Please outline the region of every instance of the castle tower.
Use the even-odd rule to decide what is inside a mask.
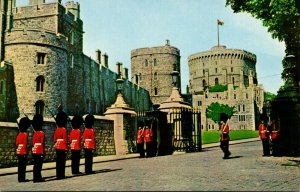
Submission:
[[[256,71],[255,67],[256,63],[256,56],[249,52],[243,50],[237,49],[227,49],[226,46],[214,46],[211,50],[197,53],[193,54],[188,57],[188,63],[190,71],[190,89],[191,93],[198,93],[204,91],[206,87],[211,87],[217,84],[227,85],[228,84],[232,84],[235,86],[241,87],[243,86],[248,87],[249,83],[249,75],[251,70],[252,77],[255,83],[256,81]]]
[[[175,47],[171,46],[168,39],[164,46],[160,46],[148,48],[143,48],[135,49],[131,51],[131,63],[132,77],[132,81],[149,91],[151,99],[154,104],[159,104],[166,100],[170,97],[172,90],[173,84],[171,75],[173,71],[179,72],[179,75],[177,79],[176,85],[180,90],[181,83],[180,78],[180,51]]]
[[[68,12],[72,13],[75,17],[76,18],[80,18],[80,4],[77,2],[70,1],[65,4],[66,10]]]
[[[35,4],[39,6],[19,7],[12,9],[14,26],[9,30],[5,30],[5,50],[4,52],[5,60],[12,63],[14,71],[14,81],[16,89],[19,111],[28,114],[40,113],[47,116],[57,112],[57,107],[62,104],[65,111],[75,110],[75,105],[69,105],[76,98],[79,106],[83,104],[80,97],[74,97],[68,96],[74,93],[74,90],[81,90],[75,87],[82,84],[82,70],[79,63],[82,51],[82,22],[79,17],[75,18],[59,2],[47,3],[43,0],[31,0],[28,4],[33,5]],[[5,2],[14,6],[14,1],[10,0]]]

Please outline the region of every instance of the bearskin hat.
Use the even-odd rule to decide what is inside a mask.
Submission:
[[[42,130],[43,122],[43,116],[40,114],[35,114],[32,121],[32,125],[35,131],[37,131]]]
[[[72,118],[71,123],[72,127],[76,129],[80,128],[80,126],[81,126],[83,122],[83,118],[81,116],[77,115],[76,115]]]
[[[138,121],[137,125],[139,129],[140,126],[141,128],[144,126],[144,122],[142,121]]]
[[[92,114],[88,114],[85,118],[84,123],[86,128],[92,128],[92,127],[94,124],[94,116]]]
[[[62,111],[61,111],[57,113],[55,120],[58,127],[65,127],[66,123],[67,123],[68,117],[66,113]]]
[[[228,119],[228,115],[225,113],[221,113],[220,116],[220,120],[224,122],[226,122]]]
[[[28,117],[24,117],[22,118],[21,118],[18,124],[19,128],[21,132],[26,132],[28,128],[29,128],[31,123],[29,118]]]

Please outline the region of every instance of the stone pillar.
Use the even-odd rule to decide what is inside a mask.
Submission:
[[[108,57],[107,53],[104,53],[102,56],[103,61],[102,62],[105,67],[108,68]]]
[[[124,78],[127,79],[128,79],[128,68],[124,68]]]
[[[133,152],[131,144],[134,143],[131,141],[135,140],[136,126],[137,125],[136,120],[136,112],[126,104],[122,95],[123,94],[119,92],[115,103],[111,107],[107,108],[107,110],[104,114],[106,115],[105,116],[114,121],[114,137],[115,143],[116,155],[124,155]]]

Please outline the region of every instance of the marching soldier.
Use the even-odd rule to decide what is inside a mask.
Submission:
[[[27,148],[28,136],[26,132],[27,130],[30,126],[30,120],[27,118],[29,117],[25,117],[21,118],[18,124],[19,128],[19,132],[20,131],[16,138],[16,144],[17,148],[16,152],[18,159],[18,181],[21,182],[26,182],[27,180],[25,179],[26,177],[27,156]]]
[[[272,145],[272,155],[275,156],[279,156],[279,132],[277,126],[278,128],[276,121],[274,120],[272,120],[271,129],[270,137]]]
[[[45,148],[45,134],[42,130],[43,122],[43,116],[39,114],[36,114],[33,118],[32,125],[35,131],[32,138],[32,147],[33,145],[32,151],[32,155],[34,160],[33,175],[33,182],[44,182],[45,180],[43,179],[41,174],[43,161]]]
[[[83,134],[82,141],[84,145],[85,159],[85,173],[87,174],[91,174],[95,172],[93,171],[92,170],[93,158],[93,154],[95,147],[95,133],[92,127],[93,127],[94,121],[94,116],[90,114],[88,114],[85,118],[84,123],[85,125],[85,129]]]
[[[229,141],[230,139],[229,134],[229,130],[230,128],[228,124],[228,117],[225,113],[221,113],[221,118],[220,116],[221,121],[220,132],[220,147],[222,150],[224,154],[223,160],[224,159],[228,159],[231,154],[229,150]]]
[[[67,141],[67,131],[65,127],[67,122],[68,117],[67,114],[62,111],[60,111],[56,116],[55,120],[57,125],[57,129],[55,131],[54,135],[54,139],[56,151],[56,173],[57,179],[61,179],[65,178],[65,165],[66,161]]]
[[[153,134],[151,126],[151,124],[150,120],[146,120],[146,125],[144,131],[144,139],[146,143],[146,157],[151,157],[152,155],[152,138]]]
[[[270,155],[269,142],[268,132],[263,120],[262,115],[261,118],[261,122],[259,126],[259,135],[262,142],[263,148],[263,156],[268,156]]]
[[[71,119],[72,129],[70,133],[70,138],[71,158],[72,162],[71,164],[71,168],[72,174],[80,174],[79,169],[80,162],[80,158],[81,146],[80,148],[81,143],[80,138],[81,140],[81,133],[80,128],[83,122],[83,121],[82,117],[76,115]]]
[[[140,158],[144,158],[145,157],[144,144],[144,123],[141,121],[139,121],[138,124],[137,139],[137,150],[140,154]]]

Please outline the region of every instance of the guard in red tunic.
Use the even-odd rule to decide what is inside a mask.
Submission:
[[[278,127],[279,127],[276,121],[274,120],[272,120],[270,137],[272,145],[272,154],[273,156],[277,156],[281,155],[279,153],[279,131]]]
[[[71,168],[72,174],[80,174],[79,169],[80,161],[81,143],[81,133],[80,128],[83,122],[83,120],[81,116],[76,115],[72,118],[71,123],[72,125],[72,129],[70,133],[70,138],[71,158]]]
[[[151,127],[151,122],[150,120],[146,120],[145,125],[146,123],[144,131],[144,139],[146,143],[146,157],[152,157],[152,139],[153,133]]]
[[[43,116],[39,114],[37,114],[33,117],[32,124],[32,125],[35,131],[32,138],[32,146],[33,146],[32,150],[32,154],[34,162],[33,173],[33,182],[44,182],[45,180],[43,179],[41,174],[43,162],[45,147],[45,134],[42,130],[43,122]]]
[[[140,158],[144,158],[145,157],[144,144],[144,123],[141,121],[139,121],[138,124],[137,139],[137,150],[140,154]]]
[[[84,145],[85,159],[85,173],[87,174],[91,174],[95,172],[92,170],[93,158],[93,154],[95,147],[95,133],[93,129],[94,120],[94,116],[90,114],[88,114],[85,118],[84,122],[85,126],[85,129],[83,134],[82,141]]]
[[[30,120],[26,117],[22,117],[24,118],[21,118],[18,124],[19,128],[19,132],[20,131],[16,138],[16,145],[17,149],[16,152],[18,159],[18,181],[21,182],[26,182],[27,180],[25,179],[26,177],[27,156],[27,148],[28,136],[26,132],[27,130],[30,126]]]
[[[62,111],[60,111],[56,116],[55,120],[57,125],[57,129],[55,131],[54,135],[54,139],[56,151],[56,173],[57,179],[61,179],[65,178],[65,166],[66,162],[67,142],[67,131],[65,127],[66,126],[68,117],[67,114]]]
[[[268,132],[263,120],[262,116],[261,119],[261,123],[259,125],[259,135],[262,142],[263,148],[263,156],[269,156],[270,154],[269,141]]]
[[[225,113],[221,113],[221,118],[220,116],[221,121],[220,132],[220,147],[222,150],[224,154],[223,160],[224,159],[228,159],[231,154],[231,152],[229,150],[229,139],[230,141],[229,132],[230,128],[228,122],[228,117]]]

